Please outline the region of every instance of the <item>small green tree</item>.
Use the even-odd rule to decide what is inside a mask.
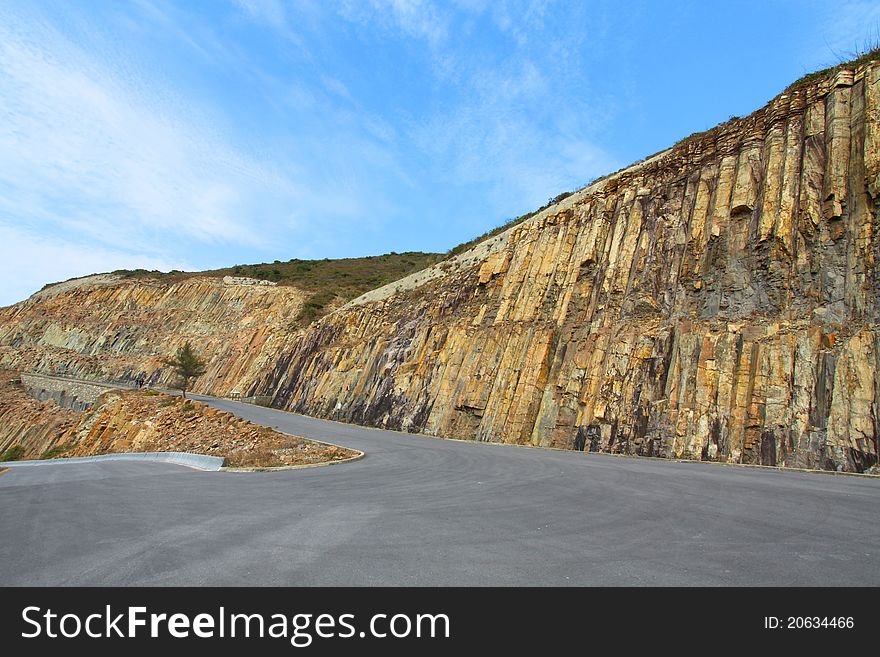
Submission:
[[[189,342],[187,342],[178,349],[174,357],[163,361],[165,365],[171,367],[180,379],[180,388],[184,399],[191,380],[203,375],[206,371],[205,364],[197,355]]]

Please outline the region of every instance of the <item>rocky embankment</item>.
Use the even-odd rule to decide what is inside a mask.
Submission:
[[[16,372],[0,371],[0,460],[11,459],[39,458],[46,454],[50,454],[51,449],[79,423],[81,413],[59,406],[54,400],[48,401],[39,400],[30,395],[22,384]]]
[[[13,373],[3,371],[0,381],[0,454],[22,459],[84,456],[125,452],[180,451],[226,457],[226,465],[266,467],[312,464],[343,460],[356,455],[353,451],[284,434],[251,423],[198,402],[152,391],[132,390],[111,390],[102,394],[88,411],[77,412],[59,407],[54,400],[40,401],[31,397]]]

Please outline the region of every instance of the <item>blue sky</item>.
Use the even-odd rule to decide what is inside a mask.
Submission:
[[[544,203],[548,198],[664,148],[687,135],[758,108],[800,75],[834,63],[880,33],[880,2],[698,2],[426,1],[136,0],[131,2],[4,0],[0,4],[0,250],[0,305],[20,300],[49,282],[116,268],[200,269],[277,259],[343,257],[411,250],[443,251]]]

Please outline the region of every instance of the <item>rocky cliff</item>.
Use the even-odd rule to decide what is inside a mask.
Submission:
[[[729,122],[596,183],[453,260],[358,299],[304,333],[290,336],[272,367],[258,382],[257,390],[285,408],[336,419],[462,438],[646,455],[861,471],[877,461],[880,426],[880,351],[878,341],[878,195],[880,191],[880,65],[869,60],[794,87],[748,117]]]
[[[57,287],[1,312],[0,364],[79,375],[125,376],[142,369],[162,378],[156,358],[189,337],[211,356],[210,371],[195,386],[204,392],[270,395],[276,406],[336,419],[451,437],[656,456],[860,471],[877,462],[880,427],[880,343],[878,339],[878,194],[880,190],[880,64],[869,59],[796,84],[759,111],[687,139],[667,151],[603,179],[455,257],[351,301],[302,331],[288,324],[303,299],[292,288],[226,286],[218,279],[197,278],[181,282],[96,280],[66,289]]]
[[[208,372],[200,380],[201,389],[228,392],[249,384],[278,352],[280,337],[289,334],[303,306],[304,294],[300,289],[247,278],[190,277],[183,280],[123,277],[116,275],[98,275],[51,286],[21,303],[0,310],[0,367],[103,380],[129,380],[146,371],[152,384],[171,384],[171,375],[161,364],[184,342],[190,340],[208,364]]]

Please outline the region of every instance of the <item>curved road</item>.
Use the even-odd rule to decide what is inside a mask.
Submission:
[[[875,479],[629,458],[448,441],[329,422],[235,402],[202,398],[215,406],[280,430],[357,448],[368,453],[363,460],[328,467],[261,473],[206,473],[161,463],[116,462],[53,465],[9,470],[0,476],[0,583],[7,585],[804,585],[880,585],[880,481]]]

